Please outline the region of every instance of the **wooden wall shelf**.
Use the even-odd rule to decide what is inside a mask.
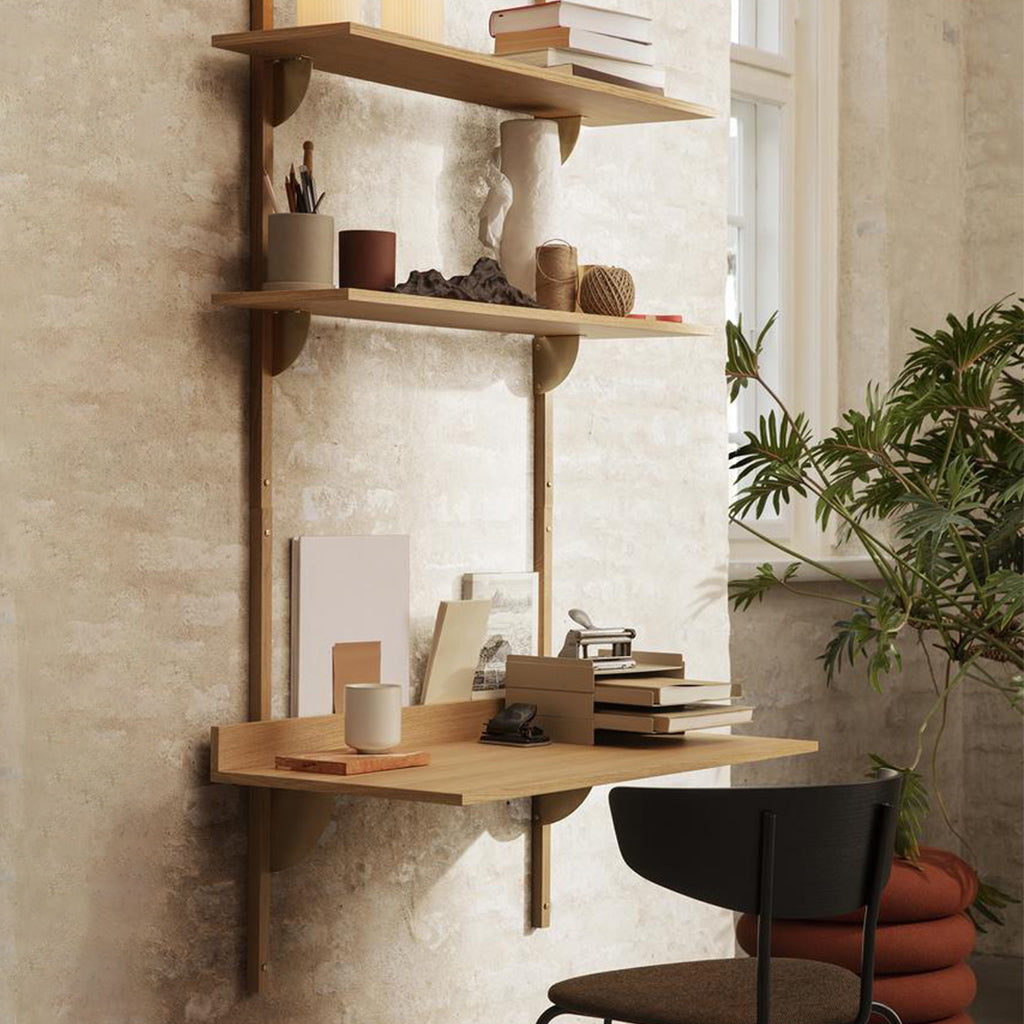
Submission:
[[[713,333],[711,328],[693,324],[590,315],[527,307],[519,307],[355,289],[319,289],[292,291],[250,291],[217,293],[211,298],[215,305],[274,311],[302,311],[317,315],[361,320],[469,330],[535,335],[625,339],[655,337],[706,336]]]
[[[265,992],[270,978],[270,874],[302,859],[319,837],[340,793],[463,805],[530,797],[531,922],[546,927],[550,913],[550,825],[578,808],[592,786],[811,752],[815,742],[720,735],[663,739],[638,738],[593,746],[558,744],[530,750],[485,747],[475,742],[484,721],[497,711],[497,701],[407,708],[403,713],[403,742],[431,752],[431,765],[351,778],[282,771],[274,767],[276,754],[307,753],[343,746],[342,717],[270,720],[273,587],[273,378],[301,351],[311,314],[389,323],[533,335],[534,567],[540,578],[538,641],[541,653],[550,653],[553,526],[553,389],[571,372],[581,337],[627,339],[713,334],[708,327],[454,301],[361,290],[264,291],[268,205],[263,175],[274,176],[273,130],[301,104],[312,69],[557,121],[564,161],[583,123],[592,126],[677,122],[718,116],[708,107],[432,43],[352,23],[273,29],[274,0],[249,0],[251,31],[214,36],[213,46],[250,57],[249,156],[250,291],[215,294],[215,304],[252,310],[250,368],[249,722],[212,730],[212,780],[246,787],[248,800],[247,981],[250,992]]]
[[[211,42],[214,47],[268,60],[311,58],[314,69],[419,92],[546,118],[582,117],[585,125],[598,126],[677,121],[717,116],[710,107],[624,87],[565,75],[462,49],[441,45],[354,23],[341,23],[214,35]]]
[[[312,849],[330,818],[336,795],[367,797],[466,806],[524,798],[532,799],[530,845],[531,925],[544,928],[550,924],[550,826],[573,812],[596,786],[808,753],[818,750],[816,741],[710,734],[669,737],[618,736],[595,747],[561,742],[531,749],[496,746],[477,742],[485,721],[499,711],[501,700],[405,707],[403,711],[403,748],[430,751],[430,765],[348,777],[276,769],[277,755],[301,755],[344,747],[344,717],[339,715],[259,721],[214,727],[211,732],[211,781],[249,787],[249,793],[269,797],[262,840],[266,848],[265,872],[295,865]]]
[[[500,701],[474,701],[463,703],[412,706],[403,710],[403,748],[430,750],[430,765],[357,776],[340,776],[276,769],[275,756],[344,748],[344,716],[332,715],[233,724],[213,728],[211,740],[211,781],[241,785],[466,806],[556,793],[665,775],[813,752],[818,744],[808,740],[722,735],[692,735],[673,737],[622,736],[596,746],[556,742],[533,750],[477,743],[484,722],[498,711]]]

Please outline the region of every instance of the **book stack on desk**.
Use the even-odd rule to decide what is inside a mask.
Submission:
[[[678,653],[631,650],[632,666],[611,669],[591,659],[509,655],[506,665],[506,703],[527,703],[537,706],[536,724],[556,742],[595,744],[597,731],[612,731],[665,736],[751,721],[753,709],[739,702],[740,687],[728,682],[701,682],[687,679],[683,655]]]
[[[651,19],[564,0],[551,2],[496,10],[491,14],[489,27],[496,55],[530,65],[548,68],[568,76],[584,77],[664,95],[665,71],[655,63]]]
[[[753,708],[737,702],[741,692],[739,687],[729,683],[711,683],[663,677],[610,678],[602,673],[595,682],[594,701],[594,728],[648,734],[675,734],[694,730],[741,724],[752,720]]]

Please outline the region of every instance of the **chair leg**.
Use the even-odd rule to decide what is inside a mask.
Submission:
[[[551,1006],[548,1010],[543,1013],[535,1024],[546,1024],[558,1016],[568,1012],[556,1006]],[[605,1018],[603,1024],[615,1024],[611,1018]],[[902,1024],[897,1019],[896,1024]]]
[[[872,1012],[882,1017],[891,1024],[902,1024],[901,1019],[893,1009],[882,1003],[876,1001],[872,1003]]]
[[[553,1005],[540,1016],[535,1024],[547,1024],[556,1017],[566,1012],[567,1012],[558,1007]]]

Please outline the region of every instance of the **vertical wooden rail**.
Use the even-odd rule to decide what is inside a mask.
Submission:
[[[536,796],[532,801],[530,872],[530,923],[533,928],[546,928],[550,926],[551,908],[551,887],[550,883],[551,863],[551,824],[541,820]]]
[[[539,574],[538,645],[539,654],[546,656],[551,654],[552,552],[553,528],[553,394],[539,391],[534,385],[533,436],[534,495],[533,510],[533,551],[534,571]],[[534,349],[535,379],[539,343],[535,341]]]
[[[250,608],[249,631],[249,720],[270,719],[272,587],[272,393],[273,315],[266,313],[253,313],[251,327],[250,402]],[[270,865],[271,790],[251,787],[248,796],[247,933],[247,989],[252,995],[264,992],[269,980]],[[250,287],[260,289],[265,271],[267,213],[263,193],[263,172],[273,172],[273,137],[269,117],[271,85],[269,63],[253,57],[250,64]],[[255,30],[273,28],[273,0],[250,0],[250,27]]]
[[[538,388],[537,364],[540,358],[540,343],[535,338],[533,351],[534,373],[533,450],[534,479],[533,544],[534,571],[539,574],[539,618],[538,653],[545,656],[551,654],[552,598],[553,481],[553,395]],[[550,854],[551,846],[550,825],[540,820],[538,803],[534,798],[530,824],[531,926],[537,928],[548,927],[550,922]]]

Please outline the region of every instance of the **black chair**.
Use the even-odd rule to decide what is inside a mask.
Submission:
[[[901,779],[893,772],[852,785],[783,788],[681,789],[616,788],[609,795],[616,836],[624,860],[638,875],[668,889],[729,910],[758,914],[757,959],[729,959],[658,965],[588,975],[559,982],[548,991],[552,1006],[537,1020],[541,1024],[567,1013],[631,1024],[866,1024],[873,1013],[900,1024],[896,1012],[872,1000],[875,938],[881,892],[889,876]],[[860,977],[840,966],[809,960],[770,957],[772,918],[816,919],[850,912],[865,906]]]

